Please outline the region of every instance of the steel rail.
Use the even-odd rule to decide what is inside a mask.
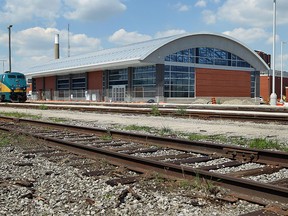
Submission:
[[[157,106],[160,115],[167,116],[174,116],[190,118],[193,117],[199,118],[224,119],[242,120],[261,121],[275,121],[284,123],[288,123],[288,110],[283,108],[279,110],[271,109],[261,109],[257,110],[249,109],[246,110],[243,108],[228,110],[220,110],[218,107],[213,110],[212,108],[207,109],[203,108],[196,109],[194,108],[187,108],[181,113],[178,112],[179,108],[169,108],[161,106]],[[83,106],[51,104],[45,104],[47,109],[75,110],[79,111],[98,112],[108,113],[110,112],[115,113],[138,114],[143,114],[145,115],[150,114],[154,114],[151,107],[125,107],[121,106],[117,107],[113,106]],[[39,109],[40,108],[39,104],[4,104],[0,106],[12,107],[29,108]]]
[[[268,184],[264,184],[231,176],[209,172],[200,168],[191,168],[169,163],[160,162],[152,159],[140,158],[130,155],[89,146],[82,145],[67,141],[40,135],[35,135],[28,132],[20,132],[22,133],[62,145],[76,148],[78,153],[80,152],[88,154],[92,152],[96,153],[99,156],[107,158],[117,164],[123,165],[130,169],[138,171],[146,172],[150,170],[160,173],[168,177],[171,176],[178,178],[185,178],[189,179],[197,177],[203,178],[230,189],[237,193],[249,195],[251,201],[258,203],[266,203],[262,201],[263,197],[267,197],[270,200],[288,204],[288,189],[280,186],[276,186]],[[1,117],[1,119],[8,121],[12,121],[20,123],[39,124],[52,127],[63,128],[80,132],[99,134],[103,135],[103,133],[111,135],[114,139],[119,138],[127,140],[140,142],[168,147],[172,147],[177,149],[215,155],[220,155],[240,160],[237,156],[239,153],[241,160],[255,161],[261,163],[275,164],[281,167],[287,167],[288,158],[288,154],[283,152],[277,152],[253,150],[240,147],[223,145],[204,142],[192,142],[187,140],[166,138],[148,135],[131,133],[120,131],[92,128],[39,121],[6,117]],[[0,129],[13,132],[14,129],[2,127]]]
[[[62,124],[58,123],[46,122],[35,120],[8,117],[0,116],[0,119],[22,123],[36,124],[73,130],[77,132],[92,133],[99,135],[110,135],[114,139],[120,139],[124,140],[129,141],[133,140],[145,144],[155,145],[174,148],[174,149],[186,151],[192,151],[196,153],[211,155],[217,155],[248,162],[255,162],[272,165],[280,166],[288,169],[288,152],[273,151],[253,149],[241,147],[239,146],[219,144],[210,142],[192,141],[182,139],[170,138],[138,133],[134,133],[122,131],[98,128],[95,128],[79,126]]]
[[[267,200],[279,202],[281,204],[288,204],[288,188],[281,187],[268,184],[259,183],[257,182],[233,177],[226,175],[211,172],[197,168],[191,168],[169,163],[161,162],[150,159],[136,157],[134,156],[112,151],[75,143],[59,139],[48,137],[27,132],[21,132],[22,134],[31,136],[61,145],[70,148],[74,148],[78,150],[83,154],[91,154],[91,152],[97,154],[93,157],[103,157],[107,159],[112,160],[114,164],[124,166],[129,169],[141,172],[151,172],[151,171],[159,173],[166,177],[170,177],[185,179],[204,178],[209,181],[213,181],[215,184],[220,185],[231,190],[236,193],[243,194],[250,196],[250,201],[261,204],[268,205]],[[0,127],[0,130],[12,132],[15,130],[4,127]]]

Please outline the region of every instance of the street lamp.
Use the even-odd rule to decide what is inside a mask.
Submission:
[[[277,103],[277,94],[275,92],[275,51],[276,35],[276,0],[273,0],[273,55],[272,61],[273,65],[273,69],[272,86],[272,92],[270,96],[270,105],[276,105]]]
[[[280,90],[281,88],[280,93],[281,96],[280,97],[280,102],[283,103],[283,45],[287,43],[288,42],[281,41],[281,85]]]
[[[11,69],[11,29],[13,26],[14,25],[10,25],[8,26],[9,38],[9,72],[13,71]]]

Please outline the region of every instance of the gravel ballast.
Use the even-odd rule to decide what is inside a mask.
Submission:
[[[212,202],[205,198],[209,196],[196,192],[181,189],[174,191],[160,190],[156,179],[148,182],[139,182],[132,185],[120,185],[112,187],[105,183],[109,177],[104,177],[97,179],[90,177],[84,177],[79,169],[63,164],[54,163],[49,161],[45,158],[37,155],[33,158],[27,159],[23,159],[22,148],[9,146],[0,148],[1,157],[0,168],[1,172],[0,187],[0,215],[64,215],[152,215],[226,215],[233,216],[257,210],[261,208],[260,206],[242,201],[238,201],[235,203],[222,202],[216,201]],[[119,197],[123,190],[129,188],[134,191],[141,199],[136,199],[132,194],[128,193],[123,202],[119,206]],[[28,162],[33,164],[33,166],[19,166],[15,165],[15,161],[23,163]],[[19,185],[20,181],[28,182],[32,185]]]
[[[200,193],[192,190],[181,189],[177,191],[159,190],[159,180],[155,179],[148,182],[138,182],[131,185],[120,185],[112,187],[105,183],[110,177],[105,177],[97,179],[82,176],[82,170],[63,164],[54,163],[38,155],[29,159],[24,159],[21,147],[11,146],[7,142],[8,146],[0,148],[1,157],[0,162],[1,175],[0,180],[0,215],[126,215],[230,215],[238,215],[258,210],[263,207],[240,200],[234,203],[207,200],[207,194],[204,190]],[[287,133],[288,125],[271,124],[263,123],[241,122],[214,120],[185,119],[168,117],[142,116],[79,112],[53,110],[17,109],[0,107],[0,112],[21,112],[34,115],[40,115],[43,119],[56,118],[68,119],[73,124],[106,128],[112,128],[116,125],[139,125],[153,127],[160,129],[164,127],[177,131],[193,133],[202,133],[210,135],[240,136],[246,138],[266,138],[279,141],[284,145],[288,146]],[[127,194],[123,203],[119,204],[119,197],[125,189],[130,189],[140,196],[140,200],[136,199],[131,193]],[[32,183],[32,187],[21,186],[15,183],[21,179]],[[33,166],[16,166],[14,161],[33,163]],[[281,174],[287,175],[287,170]],[[279,179],[279,175],[274,178]]]

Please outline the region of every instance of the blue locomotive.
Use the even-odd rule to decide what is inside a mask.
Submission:
[[[25,75],[21,73],[17,72],[4,72],[6,73],[0,75],[0,98],[1,102],[5,101],[16,102],[24,102],[27,100],[26,91],[27,86],[26,81]]]

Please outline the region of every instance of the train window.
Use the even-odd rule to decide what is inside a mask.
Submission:
[[[14,75],[8,75],[8,78],[16,78],[16,76]]]
[[[17,78],[20,79],[24,79],[25,78],[24,75],[17,75]]]

